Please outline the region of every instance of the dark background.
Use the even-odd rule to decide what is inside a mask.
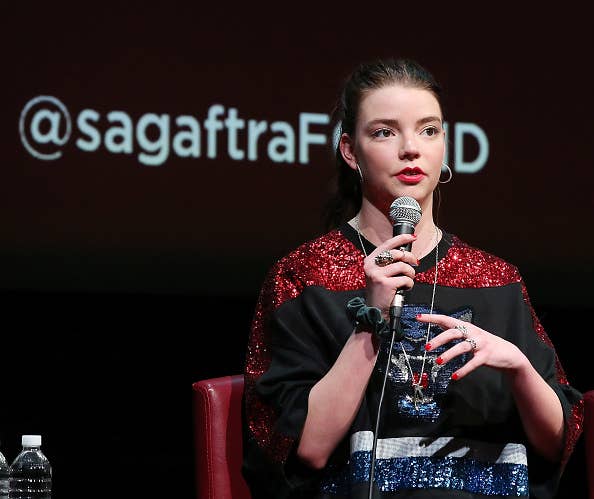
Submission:
[[[194,493],[191,398],[192,381],[241,371],[253,308],[266,271],[275,260],[297,245],[323,232],[320,214],[334,173],[329,149],[312,145],[309,164],[272,162],[260,146],[258,162],[229,159],[224,133],[220,133],[216,159],[206,158],[206,134],[202,128],[200,158],[178,158],[171,150],[168,160],[158,168],[139,164],[137,142],[131,155],[81,151],[74,146],[75,130],[58,161],[41,161],[28,154],[21,142],[18,125],[22,109],[34,96],[51,95],[63,101],[73,118],[86,107],[101,113],[100,131],[109,128],[104,116],[114,109],[128,113],[135,124],[144,113],[194,116],[202,124],[210,104],[238,108],[239,118],[289,122],[297,132],[299,112],[330,113],[342,80],[358,62],[384,56],[414,57],[431,70],[446,89],[446,121],[477,123],[488,136],[491,151],[485,167],[474,175],[455,172],[453,182],[443,186],[439,225],[472,244],[503,257],[520,267],[536,310],[556,346],[571,382],[581,391],[594,388],[587,357],[592,345],[590,333],[592,265],[593,97],[586,71],[591,59],[592,31],[580,12],[549,12],[540,7],[505,9],[493,3],[454,8],[427,4],[414,9],[393,4],[237,6],[185,3],[151,6],[141,2],[89,6],[30,3],[3,7],[1,31],[4,103],[1,121],[0,264],[3,331],[4,386],[0,416],[0,448],[10,462],[18,452],[22,433],[42,433],[44,449],[54,467],[54,498],[114,496],[192,497]],[[581,441],[564,478],[560,497],[586,497]]]

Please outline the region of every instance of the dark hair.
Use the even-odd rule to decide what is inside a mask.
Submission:
[[[361,64],[356,68],[346,80],[340,96],[333,112],[333,123],[336,128],[339,124],[337,139],[344,133],[354,136],[360,103],[365,93],[396,83],[406,86],[428,90],[435,96],[443,112],[443,108],[441,100],[441,89],[431,73],[414,61],[407,59],[385,59]],[[335,183],[335,191],[326,206],[324,216],[327,229],[336,227],[341,223],[351,218],[359,211],[362,200],[362,193],[359,175],[343,160],[338,143],[335,150],[335,159],[337,169]]]

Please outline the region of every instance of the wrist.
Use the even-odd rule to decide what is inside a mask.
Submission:
[[[362,324],[356,324],[350,337],[349,341],[361,344],[367,345],[370,347],[365,347],[367,353],[371,353],[374,357],[376,355],[379,349],[380,343],[380,337],[372,332],[369,327]],[[367,348],[370,348],[369,352],[367,352]]]
[[[529,376],[534,369],[532,365],[526,356],[518,349],[517,354],[511,366],[507,370],[506,368],[506,373],[513,384],[516,383],[522,383],[522,380]]]

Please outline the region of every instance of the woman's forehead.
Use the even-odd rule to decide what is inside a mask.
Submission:
[[[441,110],[439,102],[433,93],[426,89],[398,84],[393,84],[374,89],[366,92],[361,100],[359,108],[359,119],[363,121],[375,120],[384,118],[393,120],[401,118],[417,116],[433,115],[441,117]]]

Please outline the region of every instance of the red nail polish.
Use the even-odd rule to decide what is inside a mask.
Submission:
[[[412,234],[412,237],[415,239],[417,239],[417,235],[416,234]]]
[[[452,380],[456,380],[458,379],[458,375],[457,373],[453,373],[451,377]]]
[[[427,343],[425,346],[425,350],[428,351],[430,351],[432,347],[430,343]]]
[[[419,319],[422,317],[422,314],[416,314],[416,318]]]
[[[419,264],[420,266],[420,261],[418,258],[416,262],[418,267]]]
[[[440,357],[439,357],[436,359],[436,363],[439,365],[443,364],[443,359]]]

